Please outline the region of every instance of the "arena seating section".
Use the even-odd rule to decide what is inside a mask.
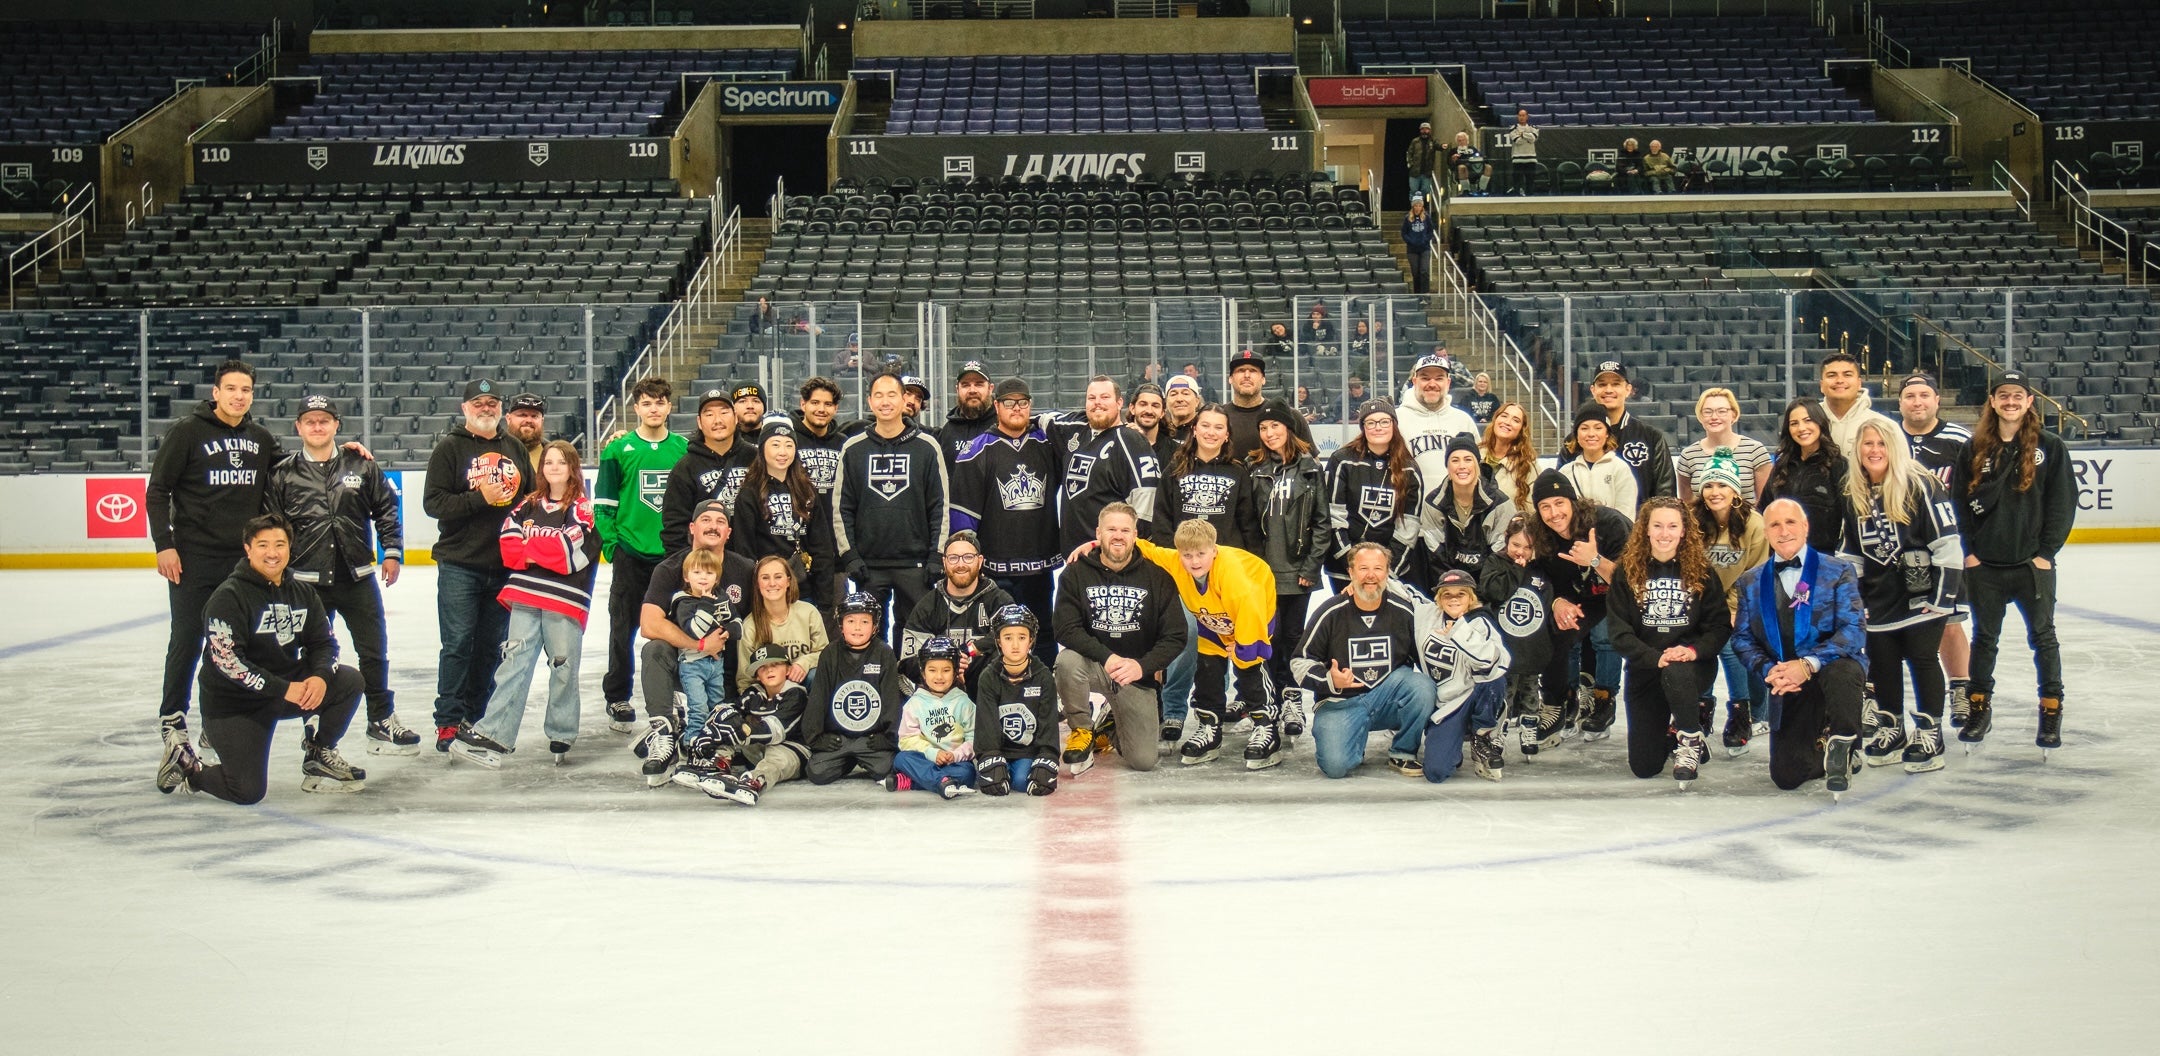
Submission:
[[[1691,407],[1706,367],[1728,377],[1751,412],[1744,426],[1757,436],[1775,436],[1777,410],[1784,402],[1783,309],[1776,292],[1745,291],[1725,268],[1819,268],[1880,306],[1884,320],[1925,317],[1983,352],[2001,348],[2004,287],[2015,286],[2017,360],[2042,372],[2051,394],[2091,423],[2092,437],[2126,443],[2149,443],[2160,420],[2160,394],[2145,365],[2160,360],[2160,308],[2145,290],[2128,287],[2013,210],[1991,213],[1914,211],[1854,212],[1807,210],[1733,216],[1713,214],[1458,217],[1453,250],[1509,330],[1526,349],[1542,339],[1550,357],[1559,355],[1562,319],[1558,293],[1573,293],[1577,364],[1616,354],[1628,362],[1647,405],[1640,412],[1681,439],[1700,435]],[[1811,360],[1818,335],[1801,327],[1795,346]],[[1976,375],[1964,403],[1979,398]]]
[[[866,349],[875,354],[876,325],[928,300],[955,305],[952,340],[955,357],[967,350],[1021,350],[1021,371],[1050,389],[1040,398],[1075,403],[1087,374],[1074,355],[1094,346],[1096,371],[1130,377],[1154,351],[1163,357],[1218,358],[1221,338],[1214,305],[1163,301],[1152,315],[1149,297],[1237,297],[1244,301],[1245,343],[1256,341],[1268,322],[1295,323],[1292,298],[1303,295],[1397,297],[1398,358],[1435,339],[1355,186],[1335,186],[1321,176],[1238,177],[1227,174],[1215,180],[1161,186],[1107,183],[951,184],[840,186],[833,195],[790,197],[762,268],[714,357],[713,377],[730,377],[762,350],[749,331],[759,294],[778,302],[863,301]]]
[[[7,22],[0,36],[0,143],[79,143],[101,141],[176,91],[175,79],[199,78],[212,85],[226,82],[231,71],[259,49],[265,26],[178,22],[122,24],[95,23]]]
[[[2067,6],[1989,0],[1975,3],[1877,6],[1887,34],[1922,58],[1969,58],[1974,72],[2029,106],[2050,122],[2112,119],[2160,120],[2160,7],[2145,0],[2099,0]]]
[[[481,26],[578,25],[641,26],[742,24],[765,25],[798,25],[804,20],[800,5],[784,0],[669,0],[657,5],[648,0],[609,0],[594,4],[546,4],[512,0],[498,0],[494,3],[443,4],[435,0],[326,0],[315,7],[321,28],[348,29],[401,28],[440,28]]]
[[[1351,61],[1361,68],[1410,63],[1467,65],[1470,83],[1490,108],[1493,124],[1512,123],[1515,110],[1526,107],[1539,125],[1864,122],[1877,120],[1872,109],[1823,77],[1822,61],[1849,57],[1803,18],[1736,17],[1635,20],[1608,19],[1476,20],[1349,22],[1345,26]]]
[[[791,74],[798,62],[797,53],[783,49],[738,49],[715,51],[534,52],[334,54],[313,57],[300,73],[323,78],[321,92],[308,104],[294,110],[269,131],[272,139],[555,137],[647,136],[671,133],[670,104],[679,92],[679,74],[718,72]]]
[[[0,391],[0,455],[35,469],[111,470],[133,463],[139,357],[138,307],[169,308],[151,313],[152,430],[198,399],[207,366],[229,355],[245,356],[265,370],[258,408],[277,422],[305,392],[324,391],[345,403],[348,431],[359,433],[361,341],[359,307],[374,308],[371,344],[377,454],[392,467],[420,465],[455,404],[454,389],[476,371],[553,398],[553,431],[581,435],[585,305],[595,308],[595,354],[603,392],[651,335],[652,328],[709,247],[707,204],[673,197],[673,184],[637,182],[494,185],[191,188],[187,196],[90,259],[82,278],[18,299],[18,312],[0,315],[0,343],[25,360]]]
[[[886,134],[927,134],[1260,131],[1266,127],[1251,71],[1260,66],[1295,66],[1287,54],[1189,54],[887,58],[858,60],[856,68],[894,70],[893,99]]]

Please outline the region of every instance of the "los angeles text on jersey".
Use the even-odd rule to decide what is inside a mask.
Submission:
[[[1149,596],[1145,587],[1116,584],[1087,586],[1086,593],[1092,629],[1101,634],[1116,635],[1136,633],[1141,630],[1140,615],[1147,607]]]
[[[261,456],[261,446],[257,441],[238,435],[213,439],[203,444],[201,450],[205,459],[214,462],[222,455],[229,466],[212,468],[206,470],[206,483],[213,485],[235,485],[252,486],[257,482],[258,470],[249,464]]]

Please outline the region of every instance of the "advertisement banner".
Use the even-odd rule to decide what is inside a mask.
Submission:
[[[1160,180],[1186,174],[1304,172],[1310,169],[1312,133],[1303,131],[1262,133],[1136,133],[849,136],[840,138],[839,176],[860,180],[872,178],[1080,179],[1090,177]]]
[[[737,82],[720,85],[719,112],[724,115],[751,115],[834,114],[839,110],[846,86],[845,82]]]
[[[344,140],[336,141],[263,141],[196,145],[195,178],[205,184],[444,182],[448,181],[617,180],[665,179],[670,176],[669,139],[584,139],[413,141]]]
[[[92,477],[84,480],[85,537],[89,539],[143,539],[149,536],[145,500],[146,476]]]
[[[1424,107],[1428,100],[1428,79],[1421,77],[1309,77],[1306,82],[1311,103],[1317,108],[1346,107]]]
[[[1539,128],[1537,159],[1549,167],[1569,160],[1584,165],[1600,162],[1612,164],[1625,138],[1635,138],[1645,151],[1652,140],[1660,141],[1677,162],[1721,160],[1734,167],[1748,158],[1771,162],[1788,157],[1802,165],[1809,159],[1861,158],[1872,155],[1946,157],[1950,141],[1948,124],[1875,123],[1871,124],[1571,126]],[[1505,159],[1510,151],[1502,138],[1504,127],[1484,131],[1487,157]]]
[[[71,186],[99,181],[101,166],[101,146],[95,143],[76,145],[50,145],[0,144],[0,183],[37,185],[55,179],[62,180]]]
[[[2068,164],[2075,170],[2083,170],[2093,154],[2111,154],[2140,168],[2144,167],[2149,145],[2160,146],[2160,121],[2144,120],[2103,120],[2098,121],[2050,123],[2045,126],[2044,155],[2049,168],[2058,161]]]

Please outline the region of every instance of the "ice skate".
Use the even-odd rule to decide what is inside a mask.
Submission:
[[[709,760],[685,761],[679,766],[671,777],[671,783],[685,788],[702,790],[704,782],[716,777],[725,772],[725,767]]]
[[[1252,730],[1244,749],[1245,766],[1250,770],[1264,769],[1277,765],[1282,761],[1283,741],[1276,722],[1267,720],[1265,716],[1255,716]]]
[[[1504,755],[1496,729],[1489,728],[1473,732],[1471,747],[1471,760],[1474,772],[1480,777],[1499,782],[1504,776]]]
[[[194,778],[201,765],[193,748],[188,742],[183,732],[181,736],[167,741],[156,776],[156,785],[161,793],[169,794],[177,789],[185,788],[190,792],[194,791]]]
[[[420,752],[420,739],[417,733],[404,726],[394,712],[378,722],[370,722],[366,728],[367,749],[369,754],[384,755],[414,755]]]
[[[446,755],[450,750],[450,744],[457,736],[461,724],[453,724],[436,726],[436,752]]]
[[[559,740],[550,742],[549,749],[553,762],[557,765],[561,765],[566,762],[566,757],[571,748],[571,743]]]
[[[765,785],[763,779],[755,774],[741,774],[723,773],[701,782],[699,788],[711,797],[747,806],[756,806]]]
[[[1698,710],[1699,714],[1698,729],[1706,735],[1716,729],[1717,703],[1715,697],[1706,695],[1698,699]]]
[[[1567,718],[1564,705],[1548,702],[1540,705],[1533,723],[1526,723],[1521,729],[1521,748],[1525,757],[1534,757],[1542,750],[1556,747],[1563,738]]]
[[[1944,765],[1942,733],[1937,718],[1923,713],[1916,713],[1913,717],[1913,729],[1903,751],[1904,770],[1909,773],[1923,773],[1942,769]]]
[[[1853,757],[1856,738],[1847,736],[1828,738],[1825,747],[1824,765],[1826,789],[1832,793],[1834,803],[1850,786],[1851,777],[1857,765]]]
[[[1948,684],[1948,695],[1950,707],[1950,725],[1954,728],[1962,728],[1966,723],[1968,716],[1967,686],[1968,679],[1951,679]]]
[[[1414,756],[1403,756],[1391,754],[1388,758],[1388,764],[1392,772],[1400,776],[1416,778],[1422,777],[1423,773],[1421,762]]]
[[[160,716],[159,723],[161,738],[165,746],[169,748],[176,743],[188,741],[188,730],[185,713],[174,712]]]
[[[1707,758],[1705,738],[1701,732],[1690,733],[1685,731],[1677,733],[1677,744],[1672,753],[1673,775],[1681,791],[1687,791],[1697,779],[1700,767]]]
[[[1967,753],[1971,753],[1974,746],[1984,741],[1992,726],[1991,705],[1988,693],[1968,693],[1966,697],[1967,715],[1965,722],[1958,734],[1958,739],[1965,744]]]
[[[1189,714],[1190,731],[1180,745],[1178,751],[1181,764],[1194,765],[1210,761],[1218,757],[1222,741],[1222,730],[1219,718],[1209,713],[1197,710]]]
[[[1874,682],[1864,682],[1861,709],[1862,723],[1859,738],[1862,745],[1867,744],[1879,727],[1886,714],[1878,706]]]
[[[1287,740],[1302,736],[1306,729],[1308,717],[1308,712],[1306,700],[1307,691],[1300,689],[1285,690],[1282,696],[1281,723],[1281,735]]]
[[[1072,776],[1076,777],[1086,772],[1094,765],[1096,733],[1087,729],[1075,729],[1070,732],[1067,738],[1063,758]]]
[[[1733,700],[1727,702],[1727,720],[1722,736],[1722,744],[1729,757],[1737,757],[1746,753],[1750,742],[1755,733],[1751,712],[1751,702],[1746,700]]]
[[[945,800],[952,800],[968,795],[976,794],[977,790],[973,786],[948,778],[942,781],[938,791]]]
[[[648,731],[633,750],[644,758],[641,771],[649,787],[658,788],[669,783],[675,765],[677,752],[673,723],[667,717],[651,718]]]
[[[500,768],[505,755],[510,754],[511,749],[467,727],[460,731],[449,747],[449,754],[454,759],[464,759],[491,770]]]
[[[1184,725],[1183,721],[1167,719],[1162,722],[1159,731],[1159,741],[1166,743],[1176,742],[1182,737]]]
[[[635,731],[636,712],[630,701],[610,701],[604,705],[610,731],[619,734],[628,734]]]
[[[1861,754],[1866,766],[1883,766],[1901,762],[1908,740],[1901,716],[1891,714],[1875,705],[1871,696],[1864,702],[1871,710],[1866,726],[1872,731],[1863,735]]]
[[[324,793],[355,793],[364,790],[366,771],[346,762],[335,747],[318,746],[311,739],[304,746],[302,790],[307,792]]]
[[[1616,717],[1616,704],[1612,691],[1600,687],[1593,689],[1590,707],[1580,724],[1582,739],[1587,742],[1605,739],[1610,736],[1610,731]]]
[[[1578,683],[1574,693],[1565,701],[1565,709],[1560,726],[1560,736],[1564,738],[1576,732],[1580,723],[1593,710],[1594,694],[1593,676],[1588,672],[1580,672],[1578,678]]]
[[[2036,744],[2042,751],[2042,757],[2044,761],[2051,751],[2061,747],[2061,730],[2062,712],[2060,699],[2043,697],[2040,701]]]

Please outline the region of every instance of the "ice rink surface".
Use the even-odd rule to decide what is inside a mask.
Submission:
[[[1975,755],[1953,744],[1943,772],[1868,769],[1838,805],[1820,787],[1780,794],[1769,783],[1762,743],[1737,761],[1717,755],[1692,793],[1626,774],[1623,741],[1569,742],[1529,763],[1511,745],[1501,784],[1463,773],[1439,787],[1389,774],[1380,739],[1363,771],[1342,782],[1319,778],[1305,740],[1280,768],[1244,772],[1234,736],[1217,763],[1136,775],[1112,757],[1046,799],[888,795],[865,783],[780,785],[752,810],[672,787],[649,791],[599,708],[604,616],[585,639],[583,733],[565,766],[551,764],[539,728],[540,678],[522,749],[494,773],[438,756],[370,757],[357,720],[343,747],[371,775],[360,796],[302,794],[296,724],[279,729],[269,798],[256,809],[155,791],[155,700],[166,629],[164,588],[150,571],[0,572],[0,1051],[13,1053],[650,1052],[660,1045],[723,1052],[1209,1053],[1342,1052],[2150,1053],[2160,1018],[2160,834],[2151,689],[2160,665],[2160,546],[2087,545],[2065,551],[2060,626],[2068,678],[2065,747],[2044,763],[2034,745],[2033,669],[2020,643],[2005,653],[1994,734]],[[415,728],[428,725],[436,647],[431,568],[387,591],[400,712]]]

